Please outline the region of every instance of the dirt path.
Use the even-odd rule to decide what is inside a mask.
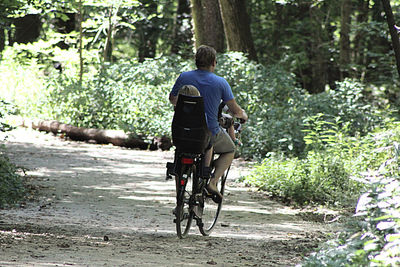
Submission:
[[[176,236],[172,212],[175,202],[173,181],[165,182],[165,163],[172,160],[173,152],[153,152],[124,149],[117,147],[65,141],[58,137],[25,129],[12,131],[6,144],[11,160],[19,165],[28,168],[29,182],[37,191],[34,197],[20,208],[0,210],[0,266],[213,266],[294,266],[305,252],[316,246],[329,229],[328,225],[304,220],[299,211],[270,200],[234,182],[244,168],[236,161],[229,179],[222,215],[216,228],[210,237],[202,237],[194,226],[189,237],[180,241]]]

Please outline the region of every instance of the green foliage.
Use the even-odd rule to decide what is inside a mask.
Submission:
[[[325,204],[337,206],[348,206],[352,204],[365,186],[361,181],[362,173],[374,168],[378,168],[380,163],[385,159],[385,153],[375,153],[381,147],[387,147],[389,142],[398,141],[400,135],[398,133],[399,129],[398,124],[387,121],[386,127],[391,130],[373,132],[365,136],[354,137],[347,135],[348,127],[339,127],[341,121],[334,123],[318,120],[323,115],[317,115],[310,124],[314,124],[306,131],[305,139],[308,153],[301,159],[297,158],[281,159],[271,156],[255,167],[253,172],[243,179],[248,183],[268,192],[272,195],[298,204]]]
[[[15,106],[1,99],[0,100],[0,132],[4,132],[12,130],[14,127],[10,125],[6,122],[6,118],[7,114],[15,114],[16,110],[15,111]]]
[[[24,2],[21,0],[2,0],[0,4],[0,27],[4,25],[9,19],[8,16],[20,8],[24,5]]]
[[[0,66],[0,94],[5,101],[9,103],[13,103],[15,106],[15,112],[22,115],[28,115],[32,117],[40,117],[36,106],[44,95],[45,83],[44,66],[37,63],[37,60],[33,58],[29,60],[25,59],[20,61],[20,57],[17,56],[17,52],[7,48],[4,52],[5,57]]]
[[[152,136],[169,135],[173,110],[168,100],[168,96],[177,75],[186,65],[181,63],[179,57],[165,57],[157,60],[149,59],[142,63],[135,62],[114,64],[104,67],[99,75],[87,80],[81,88],[78,81],[62,75],[51,79],[48,85],[48,93],[46,101],[37,106],[40,110],[50,118],[79,126],[112,129],[122,129],[137,135]]]
[[[0,208],[4,207],[7,204],[11,204],[17,201],[23,196],[24,192],[24,187],[22,181],[21,176],[17,174],[17,170],[14,164],[11,163],[6,155],[0,151]],[[13,128],[5,122],[6,115],[14,112],[14,106],[10,104],[5,101],[0,99],[0,133],[11,130]],[[2,145],[0,145],[0,149],[2,149]]]
[[[397,140],[399,137],[399,127],[393,131],[391,130],[376,137],[385,143],[389,141],[391,146],[382,147],[378,152],[385,154],[386,161],[377,169],[364,174],[364,182],[368,185],[368,190],[359,198],[356,210],[355,219],[350,222],[349,228],[336,239],[330,241],[322,246],[319,251],[313,254],[305,260],[305,262],[298,266],[398,266],[400,262],[400,190],[399,163],[398,159],[399,153],[399,146],[397,142],[390,141],[386,138],[389,136],[393,137],[394,131]]]
[[[316,115],[320,120],[328,122],[319,126],[324,128],[317,131],[329,131],[332,127],[329,123],[337,124],[336,128],[347,128],[344,134],[352,136],[364,135],[383,120],[383,116],[376,106],[372,106],[364,96],[365,88],[361,83],[351,80],[346,80],[336,85],[337,89],[328,91],[317,95],[311,95],[296,86],[293,75],[286,72],[280,67],[274,65],[266,67],[248,60],[240,53],[228,53],[219,57],[218,62],[217,74],[226,78],[232,87],[238,103],[249,113],[249,121],[244,129],[243,140],[244,144],[243,155],[262,159],[271,152],[285,153],[287,155],[301,156],[306,146],[304,136],[307,131],[313,131],[316,126],[312,122]],[[387,110],[385,116],[391,114]]]
[[[301,1],[297,0],[283,1],[265,1],[249,0],[248,9],[251,16],[251,29],[258,57],[263,64],[279,63],[289,72],[296,74],[296,81],[309,91],[313,91],[316,82],[320,79],[325,83],[333,87],[336,81],[341,79],[340,72],[345,71],[349,76],[363,80],[363,82],[389,86],[394,83],[399,83],[395,59],[390,43],[390,37],[381,1],[352,1],[350,30],[349,34],[351,55],[348,59],[350,64],[344,65],[340,59],[340,47],[343,13],[340,12],[343,1]],[[399,10],[400,6],[398,1],[391,1],[395,21],[399,20]]]
[[[324,118],[326,121],[337,122],[340,120],[339,127],[345,127],[348,135],[354,135],[359,134],[364,135],[381,122],[385,116],[389,116],[391,112],[390,110],[385,110],[383,115],[381,110],[371,104],[365,95],[367,90],[363,84],[355,80],[346,79],[342,82],[337,82],[335,90],[331,89],[316,95],[312,95],[307,99],[306,108],[312,111],[308,114],[311,116],[319,114],[325,114]]]
[[[321,204],[335,206],[347,206],[353,202],[362,185],[356,181],[350,179],[351,169],[346,168],[347,162],[336,155],[320,152],[322,153],[311,153],[304,159],[293,158],[284,160],[278,160],[273,157],[265,159],[261,164],[256,166],[250,175],[244,178],[245,182],[257,187],[261,190],[266,191],[273,197],[278,197],[284,201],[302,205],[314,204]]]
[[[218,63],[217,74],[225,77],[232,87],[237,101],[249,114],[249,121],[244,129],[243,140],[245,144],[243,153],[248,156],[252,155],[261,158],[272,151],[284,151],[290,154],[296,154],[301,152],[304,147],[301,120],[299,122],[299,109],[304,101],[306,92],[296,87],[292,76],[286,72],[279,66],[272,66],[266,67],[247,60],[243,54],[239,53],[229,53],[222,56],[218,59]]]
[[[140,135],[169,135],[169,124],[173,111],[167,99],[175,79],[182,71],[194,68],[192,61],[183,61],[178,57],[163,57],[156,59],[149,59],[142,63],[131,61],[104,65],[99,72],[95,72],[96,65],[92,65],[91,72],[86,73],[82,88],[77,79],[76,64],[72,57],[61,75],[38,64],[32,59],[23,65],[14,63],[19,57],[7,49],[8,59],[0,65],[0,71],[5,74],[1,76],[0,89],[10,102],[15,102],[23,116],[33,116],[44,119],[54,119],[79,126],[115,129],[121,129]],[[377,108],[366,103],[363,85],[354,81],[346,81],[337,84],[338,89],[317,95],[311,95],[295,86],[293,77],[278,66],[266,67],[250,61],[241,53],[229,53],[218,56],[217,74],[225,77],[231,85],[237,101],[248,113],[250,118],[244,129],[242,155],[262,160],[270,152],[283,153],[287,155],[302,156],[306,145],[304,137],[307,133],[311,137],[310,131],[319,132],[330,131],[334,123],[344,134],[352,136],[364,135],[376,124],[382,120]],[[319,125],[317,130],[316,120],[327,123]]]
[[[3,208],[5,205],[14,203],[23,197],[25,189],[23,184],[22,177],[17,174],[17,169],[14,164],[11,163],[7,157],[7,156],[2,153],[0,155],[0,208]]]

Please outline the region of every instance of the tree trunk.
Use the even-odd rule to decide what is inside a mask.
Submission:
[[[40,15],[38,14],[28,14],[26,16],[14,19],[13,23],[15,26],[15,32],[14,36],[13,41],[19,43],[26,43],[35,42],[38,38],[40,35],[40,31],[42,27],[42,23],[40,19]]]
[[[198,47],[201,45],[207,45],[211,46],[218,52],[224,52],[224,30],[219,5],[217,0],[191,0],[192,6],[192,15],[194,28],[195,42],[195,46]]]
[[[389,0],[382,0],[383,7],[386,15],[387,22],[389,29],[391,37],[393,49],[395,53],[395,55],[399,77],[400,77],[400,45],[398,33],[398,30],[396,30],[395,25],[394,17],[392,11]]]
[[[79,0],[79,8],[78,12],[79,20],[79,59],[80,63],[79,78],[79,82],[80,86],[82,86],[83,78],[83,37],[83,28],[82,24],[83,16],[83,11],[82,0]]]
[[[1,52],[4,50],[5,46],[5,31],[3,27],[0,27],[0,61],[1,59]]]
[[[272,47],[274,47],[273,51],[271,51],[272,56],[274,60],[279,59],[281,56],[280,49],[279,49],[281,45],[281,36],[282,28],[285,28],[285,21],[283,17],[283,5],[279,3],[275,3],[275,15],[273,33]]]
[[[248,57],[253,60],[257,60],[257,56],[255,51],[254,44],[251,33],[250,28],[250,21],[249,17],[247,13],[245,0],[219,0],[221,12],[222,15],[225,34],[227,41],[228,51],[240,51],[248,54]]]
[[[327,64],[326,55],[323,44],[324,42],[322,24],[323,19],[320,10],[316,7],[312,7],[308,2],[306,5],[309,10],[309,12],[312,28],[310,44],[310,53],[311,73],[311,77],[310,88],[307,88],[310,93],[320,93],[325,90],[325,86],[328,82],[327,73]]]
[[[147,58],[154,58],[156,54],[157,41],[159,36],[159,32],[157,28],[153,24],[152,22],[145,19],[138,23],[137,24],[137,30],[139,34],[139,43],[138,54],[139,62],[143,62]],[[157,2],[153,0],[140,1],[148,7],[146,7],[148,14],[157,14],[157,10],[158,6]],[[152,18],[155,19],[157,18]]]
[[[25,127],[31,127],[37,130],[55,134],[55,135],[60,134],[63,136],[75,141],[81,141],[92,142],[100,144],[112,144],[116,146],[154,150],[158,149],[167,150],[172,147],[171,139],[165,136],[158,138],[153,138],[151,143],[145,141],[145,138],[138,137],[134,137],[131,135],[119,130],[105,130],[99,129],[78,127],[52,120],[48,121],[44,121],[30,122],[30,126],[25,120],[21,125]]]
[[[352,9],[351,5],[351,0],[342,0],[341,7],[341,19],[340,42],[340,60],[339,58],[341,80],[349,76],[349,70],[348,72],[350,61],[350,39],[349,34],[350,36],[351,15]]]
[[[191,24],[190,19],[191,19],[190,0],[178,0],[178,4],[174,21],[172,37],[171,53],[176,54],[183,54],[187,48],[192,46],[192,39],[193,37]]]
[[[109,23],[107,33],[106,42],[105,42],[103,58],[104,62],[112,62],[112,54],[113,48],[112,44],[113,40],[113,32],[114,28],[112,20],[114,14],[113,13],[114,8],[113,4],[110,8],[109,6],[109,14],[108,21]]]
[[[363,80],[365,75],[366,57],[365,48],[367,47],[367,43],[363,29],[359,29],[361,30],[357,30],[354,40],[354,62],[357,66],[356,72],[354,76],[359,78]],[[362,25],[368,22],[369,0],[358,0],[357,8],[358,10],[358,14],[356,19],[358,25]]]

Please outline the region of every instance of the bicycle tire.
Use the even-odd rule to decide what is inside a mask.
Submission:
[[[189,232],[192,223],[193,217],[193,212],[191,208],[191,197],[193,190],[193,174],[196,170],[193,170],[194,166],[183,166],[179,176],[179,182],[183,179],[185,180],[185,184],[180,186],[180,188],[177,193],[177,205],[175,211],[175,220],[177,236],[181,239],[187,236]]]
[[[211,196],[207,194],[204,189],[203,196],[203,201],[204,203],[202,219],[202,223],[198,225],[200,231],[203,236],[209,236],[213,230],[217,222],[222,206],[222,200],[219,204],[215,203]],[[226,181],[230,168],[228,168],[223,175],[219,181],[217,185],[218,189],[223,196],[224,194]]]

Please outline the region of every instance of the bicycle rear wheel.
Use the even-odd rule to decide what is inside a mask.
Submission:
[[[202,218],[202,222],[203,223],[199,224],[199,229],[202,235],[206,236],[210,235],[217,222],[222,206],[222,201],[219,203],[215,203],[211,195],[208,195],[204,190],[203,194],[204,204]],[[228,169],[220,179],[217,185],[219,191],[223,196],[224,194],[226,181],[229,170],[229,167]]]
[[[179,181],[177,195],[177,205],[175,211],[175,215],[176,217],[174,221],[176,225],[177,234],[179,238],[184,238],[188,233],[190,229],[193,218],[193,212],[191,209],[191,202],[190,204],[193,188],[193,180],[194,166],[182,166],[181,174],[179,177]]]

